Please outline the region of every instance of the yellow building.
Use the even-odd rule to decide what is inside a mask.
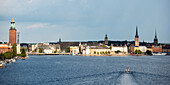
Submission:
[[[86,50],[86,54],[93,55],[100,55],[111,54],[111,49],[107,47],[103,47],[93,46],[89,46],[91,47],[87,47]]]

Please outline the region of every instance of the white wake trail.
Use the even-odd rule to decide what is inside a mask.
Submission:
[[[125,73],[121,75],[118,79],[116,85],[138,85],[132,75],[127,73]]]

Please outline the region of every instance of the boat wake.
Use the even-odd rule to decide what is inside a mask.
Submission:
[[[115,84],[116,85],[138,85],[136,81],[131,74],[127,73],[125,73],[121,75],[120,76],[117,80]]]

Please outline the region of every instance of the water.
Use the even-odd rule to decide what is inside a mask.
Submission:
[[[25,60],[17,60],[17,62],[13,63],[7,64],[7,68],[3,69],[0,69],[0,85],[170,85],[170,56],[143,56],[135,57],[137,56],[119,57],[113,57],[109,56],[105,57],[104,56],[100,57],[76,56],[30,56],[30,58]],[[126,66],[130,67],[131,72],[126,74],[125,70]]]

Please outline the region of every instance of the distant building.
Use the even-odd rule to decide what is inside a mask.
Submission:
[[[145,53],[147,51],[147,47],[145,46],[139,46],[139,50],[143,53]]]
[[[155,53],[162,52],[162,46],[161,45],[159,46],[152,45],[153,52]]]
[[[10,46],[7,44],[0,44],[0,53],[5,53],[9,51],[12,51],[12,46]]]
[[[102,47],[94,46],[87,46],[86,50],[86,54],[89,55],[102,55],[103,53],[103,55],[107,53],[107,54],[111,53],[111,52],[110,48],[106,47]]]
[[[52,53],[59,52],[60,52],[60,45],[50,45],[44,44],[44,45],[40,43],[40,46],[38,43],[38,47],[34,50],[37,52],[39,52],[39,51],[42,47],[44,53],[46,51],[48,53],[50,53],[52,49]],[[44,50],[45,50],[45,51],[44,52]]]
[[[12,17],[11,26],[9,32],[9,44],[10,42],[13,47],[14,42],[16,45],[16,32],[14,19]]]
[[[155,28],[155,34],[154,41],[154,45],[152,45],[152,48],[154,53],[161,52],[162,52],[162,45],[159,45],[158,47],[158,40],[156,30]]]
[[[162,48],[162,52],[167,53],[169,53],[170,55],[170,45],[166,44],[167,45],[163,45]]]
[[[105,38],[105,45],[108,45],[108,38],[106,33]]]
[[[44,53],[46,54],[50,54],[54,52],[53,51],[52,49],[44,49]]]
[[[61,38],[59,38],[59,42],[61,42]]]
[[[70,46],[70,53],[77,54],[79,53],[79,46]]]
[[[123,53],[127,54],[128,53],[128,49],[126,45],[122,46],[112,46],[112,47],[111,51],[115,52],[116,51],[121,51]]]

